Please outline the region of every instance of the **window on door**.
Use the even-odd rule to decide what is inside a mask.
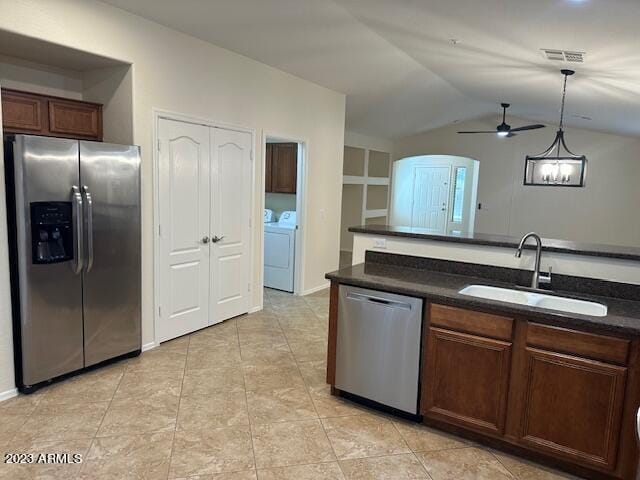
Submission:
[[[463,219],[465,183],[466,181],[467,167],[456,167],[454,175],[454,191],[453,200],[452,217],[451,221],[457,223],[461,223]]]

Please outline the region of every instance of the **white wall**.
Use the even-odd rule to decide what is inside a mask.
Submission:
[[[273,193],[267,192],[265,195],[265,208],[268,208],[274,211],[275,217],[278,219],[283,211],[296,211],[296,194]]]
[[[533,271],[535,251],[525,250],[520,258],[514,257],[515,248],[508,248],[398,237],[355,233],[352,263],[354,265],[364,262],[365,254],[367,250],[401,254],[421,257],[425,257],[527,270]],[[551,266],[553,273],[606,280],[623,283],[640,284],[640,262],[611,258],[544,252],[541,258],[541,271],[547,272]],[[379,246],[381,242],[385,243],[383,247]]]
[[[386,138],[369,136],[353,132],[347,131],[345,133],[344,144],[347,146],[379,151],[393,154],[394,144],[392,140]]]
[[[79,72],[41,64],[9,56],[0,55],[0,85],[4,88],[23,90],[43,94],[76,99],[82,99],[83,91],[83,74]]]
[[[552,126],[542,129],[519,134],[512,138],[499,138],[495,135],[458,135],[457,130],[492,130],[498,122],[494,118],[460,123],[397,140],[394,145],[395,159],[418,154],[447,154],[471,157],[480,161],[479,181],[477,202],[482,204],[482,209],[476,211],[476,232],[519,236],[533,229],[544,237],[596,243],[640,246],[640,224],[636,208],[640,203],[640,139],[577,129],[567,129],[565,135],[569,148],[578,154],[586,154],[588,161],[586,188],[535,187],[523,185],[525,155],[540,153],[550,145],[555,135],[556,128]],[[525,120],[510,117],[509,122],[515,126],[531,123]]]
[[[133,140],[142,148],[142,235],[143,247],[142,272],[143,345],[153,341],[153,258],[152,111],[154,107],[255,129],[259,140],[263,131],[278,132],[292,138],[306,139],[308,147],[306,225],[303,242],[312,244],[312,254],[306,256],[303,267],[302,292],[325,285],[324,273],[338,267],[339,217],[326,213],[339,211],[344,133],[345,99],[343,95],[305,81],[265,65],[98,2],[86,0],[0,0],[0,28],[122,61],[132,64],[133,110]],[[1,297],[0,368],[8,365],[12,349],[7,326],[10,321],[5,298]],[[254,228],[253,305],[258,306],[261,296],[258,286],[261,269],[259,228]],[[262,222],[261,199],[264,191],[262,161],[256,161],[254,197],[254,220]],[[0,372],[0,393],[13,387],[13,370],[5,368]],[[7,270],[6,248],[3,240],[0,262],[0,273]],[[0,229],[5,229],[6,214],[3,201],[0,210]],[[8,290],[7,279],[0,276],[0,294]],[[256,145],[256,159],[264,158],[259,141]]]
[[[90,70],[83,72],[83,99],[103,104],[103,141],[112,143],[129,144],[134,143],[133,128],[133,100],[132,69],[130,65],[101,68]]]

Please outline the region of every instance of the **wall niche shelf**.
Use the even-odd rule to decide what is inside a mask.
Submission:
[[[342,203],[341,224],[341,251],[352,251],[353,234],[347,230],[354,225],[385,225],[388,220],[388,213],[391,170],[392,166],[391,153],[361,147],[345,145],[344,150]]]

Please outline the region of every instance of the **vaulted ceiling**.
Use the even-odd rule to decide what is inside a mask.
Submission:
[[[578,73],[569,80],[566,123],[573,126],[640,136],[640,0],[181,0],[104,0],[110,4],[340,92],[347,94],[347,130],[394,139],[454,122],[495,113],[497,125],[500,101],[513,103],[510,114],[554,125],[558,120],[562,77],[558,70],[568,65],[546,59],[541,48],[586,52],[584,64],[568,64]]]

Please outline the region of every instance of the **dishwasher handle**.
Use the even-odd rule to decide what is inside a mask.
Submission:
[[[346,298],[350,300],[361,301],[372,303],[380,304],[381,305],[410,311],[412,309],[411,304],[403,302],[399,302],[381,297],[374,296],[366,294],[362,294],[355,292],[348,292]]]

